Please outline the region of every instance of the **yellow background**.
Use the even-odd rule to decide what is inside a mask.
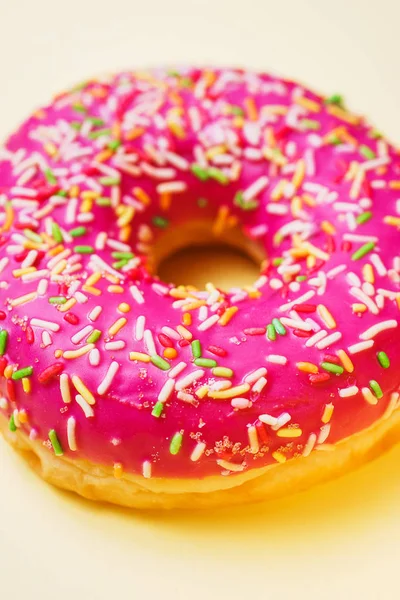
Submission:
[[[399,571],[400,547],[400,447],[358,472],[304,494],[263,506],[252,506],[210,514],[145,514],[93,505],[43,485],[1,441],[0,452],[0,594],[8,600],[27,598],[46,600],[131,598],[137,600],[258,599],[371,599],[394,600],[400,598]],[[344,92],[350,106],[366,114],[395,141],[400,142],[399,30],[400,8],[399,1],[326,0],[241,0],[119,0],[90,2],[83,0],[0,0],[0,133],[3,138],[36,105],[47,101],[51,94],[90,75],[124,67],[182,63],[233,64],[272,70],[301,80],[327,93]]]

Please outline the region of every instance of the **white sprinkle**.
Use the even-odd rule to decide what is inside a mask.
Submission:
[[[187,190],[187,184],[182,181],[173,181],[161,183],[156,186],[156,190],[158,194],[175,193],[181,193]]]
[[[248,202],[256,197],[267,187],[269,183],[269,179],[265,176],[261,176],[252,183],[248,188],[243,191],[242,197],[244,202]]]
[[[42,346],[45,348],[51,345],[52,343],[52,339],[50,333],[46,330],[45,329],[42,333]]]
[[[286,365],[288,359],[284,356],[280,355],[269,354],[266,358],[267,361],[274,364],[285,365]]]
[[[342,338],[342,333],[340,332],[335,332],[321,340],[317,342],[316,347],[321,350],[333,344],[338,341]]]
[[[93,322],[95,322],[100,315],[103,309],[101,309],[103,308],[99,305],[92,309],[88,316],[89,320],[90,320]]]
[[[7,410],[8,406],[8,400],[4,397],[0,397],[0,409],[5,410]]]
[[[89,362],[91,366],[98,366],[100,363],[100,353],[98,349],[96,348],[95,348],[91,350],[89,354]]]
[[[50,321],[46,321],[41,319],[36,318],[32,318],[29,324],[33,327],[37,327],[50,330],[50,331],[57,332],[60,330],[60,325],[56,323]]]
[[[359,388],[355,385],[345,388],[339,389],[339,396],[343,398],[345,398],[350,397],[355,395],[359,392]]]
[[[281,317],[280,320],[282,324],[287,326],[287,327],[301,330],[306,331],[311,331],[312,329],[311,325],[308,323],[302,320],[298,319],[293,319],[285,317]]]
[[[140,315],[137,319],[136,321],[134,333],[135,338],[137,341],[141,341],[143,339],[145,326],[145,320],[146,320],[144,315]]]
[[[282,312],[292,309],[297,304],[298,304],[304,303],[311,299],[315,295],[315,291],[311,290],[308,291],[301,296],[290,302],[280,306],[279,309]]]
[[[347,266],[344,264],[340,265],[339,265],[330,270],[326,273],[326,277],[329,279],[333,279],[339,274],[347,269]]]
[[[252,388],[251,391],[255,393],[261,393],[267,383],[267,379],[264,377],[260,377],[255,383]]]
[[[314,448],[317,440],[317,437],[315,433],[311,433],[303,449],[302,456],[305,457],[309,456]]]
[[[175,379],[177,375],[178,375],[187,367],[187,363],[181,361],[170,370],[168,374],[168,377],[172,379]]]
[[[387,274],[387,270],[381,259],[379,255],[375,253],[371,253],[369,258],[371,262],[380,276],[384,276]]]
[[[177,341],[179,341],[181,338],[180,334],[175,330],[174,329],[167,326],[163,326],[161,330],[164,334]]]
[[[203,305],[201,306],[200,307],[198,313],[198,317],[201,322],[205,321],[207,319],[208,315],[208,311],[207,306]]]
[[[14,419],[14,423],[17,428],[19,428],[21,424],[19,418],[19,412],[17,408],[15,410],[14,408],[13,415]]]
[[[390,397],[389,403],[385,412],[382,417],[382,419],[388,419],[397,408],[399,408],[399,402],[400,394],[397,392],[393,392]]]
[[[360,169],[364,171],[372,170],[385,165],[389,163],[391,157],[387,156],[383,156],[381,157],[375,158],[364,162],[359,165]]]
[[[191,454],[190,459],[191,461],[195,462],[199,460],[203,454],[206,448],[206,444],[203,442],[197,442],[197,443],[194,449]]]
[[[71,417],[68,418],[67,423],[67,434],[68,444],[71,451],[76,451],[77,449],[76,438],[76,422],[75,418],[71,416]]]
[[[103,395],[107,392],[110,387],[115,376],[119,369],[119,363],[115,361],[111,362],[111,363],[103,380],[97,388],[97,392],[99,395]]]
[[[242,409],[246,409],[251,407],[252,403],[249,399],[245,398],[236,397],[231,400],[231,405],[233,408],[241,410]]]
[[[352,287],[349,291],[351,295],[365,304],[370,311],[371,313],[376,315],[380,313],[378,308],[371,298],[370,298],[360,289],[356,287]]]
[[[321,427],[317,442],[319,444],[323,444],[327,439],[330,433],[331,428],[331,424],[326,424]]]
[[[106,244],[107,238],[107,234],[104,232],[100,232],[97,236],[95,240],[95,246],[96,250],[100,251],[104,250]]]
[[[179,391],[177,394],[177,398],[182,401],[187,403],[190,404],[198,405],[198,400],[191,394],[183,391]]]
[[[74,295],[74,296],[78,303],[83,304],[84,304],[88,301],[88,297],[86,295],[79,291],[76,291]]]
[[[343,235],[343,240],[353,242],[359,242],[363,243],[368,242],[376,242],[378,241],[378,237],[374,236],[364,235],[346,233],[344,234]]]
[[[375,405],[378,404],[378,399],[372,392],[368,387],[363,387],[361,390],[363,396],[367,403],[371,405]]]
[[[353,355],[366,350],[370,348],[374,345],[374,340],[370,340],[362,342],[349,346],[348,348],[348,352]]]
[[[205,372],[204,370],[200,369],[199,369],[192,372],[186,376],[176,382],[175,387],[175,389],[179,391],[189,387],[199,379],[200,379],[204,376]]]
[[[235,472],[240,472],[244,470],[245,466],[242,464],[232,463],[226,460],[222,459],[217,459],[217,464],[225,470]]]
[[[71,398],[69,382],[69,376],[65,373],[61,373],[60,378],[60,389],[62,398],[64,403],[68,404],[71,402]]]
[[[276,424],[272,425],[272,429],[276,431],[277,430],[278,430],[285,425],[291,420],[291,417],[289,413],[285,412],[284,411],[277,419],[277,420]]]
[[[141,292],[136,285],[132,285],[129,289],[134,300],[139,304],[143,304],[144,302],[143,294]]]
[[[9,258],[7,257],[3,257],[0,261],[0,273],[2,273],[8,264],[9,262]]]
[[[151,478],[152,472],[152,465],[150,461],[144,461],[142,467],[142,469],[143,477],[147,479]]]
[[[71,337],[71,342],[74,344],[79,344],[85,337],[89,336],[92,331],[93,331],[93,327],[91,325],[87,325]]]
[[[219,320],[219,316],[217,315],[213,315],[198,325],[198,330],[201,331],[205,331],[212,327]]]
[[[23,269],[28,268],[33,265],[39,253],[35,250],[30,250],[27,255],[23,262],[21,264],[21,268]]]
[[[145,346],[147,351],[150,356],[153,356],[158,354],[156,348],[152,332],[148,329],[147,328],[144,332],[144,340]]]
[[[396,328],[398,325],[397,321],[393,319],[394,320],[389,320],[376,324],[365,331],[359,336],[361,340],[368,340],[374,337],[384,330]]]
[[[80,406],[84,413],[87,419],[88,418],[94,417],[94,412],[92,408],[84,398],[79,394],[78,393],[75,397],[76,403]]]
[[[116,340],[118,341],[112,341],[105,343],[105,349],[108,350],[113,351],[120,350],[124,349],[126,345],[125,341],[121,340]]]
[[[289,207],[283,204],[273,203],[268,203],[266,206],[266,212],[273,215],[282,216],[286,215],[289,211]]]
[[[170,397],[174,389],[175,385],[175,379],[168,378],[165,382],[158,395],[158,401],[165,403]]]
[[[244,379],[245,383],[249,383],[250,385],[256,382],[260,377],[264,377],[267,373],[267,369],[262,367],[258,369],[247,375]]]
[[[327,332],[324,330],[322,330],[317,332],[317,333],[306,340],[305,345],[307,347],[311,347],[313,346],[325,337],[327,336]]]

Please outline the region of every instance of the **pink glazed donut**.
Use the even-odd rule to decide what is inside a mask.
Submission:
[[[56,97],[52,104],[34,113],[7,142],[0,155],[0,427],[6,439],[24,455],[47,481],[90,498],[136,507],[194,507],[239,503],[273,497],[343,473],[382,451],[400,437],[400,331],[400,155],[377,131],[346,110],[340,95],[324,98],[291,81],[243,70],[184,68],[121,73],[115,76],[90,80]],[[162,282],[156,275],[158,263],[176,249],[217,240],[240,248],[261,262],[260,276],[251,287],[222,290],[209,283],[204,289]]]

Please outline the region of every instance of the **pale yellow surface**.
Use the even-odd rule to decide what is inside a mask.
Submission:
[[[267,505],[234,509],[211,514],[144,514],[95,505],[52,489],[35,477],[4,443],[0,441],[0,595],[8,599],[100,600],[123,598],[169,600],[259,599],[396,600],[400,598],[399,569],[400,547],[400,447],[360,471],[306,493]],[[300,79],[326,92],[344,91],[351,107],[365,113],[395,141],[400,142],[399,22],[400,6],[396,0],[369,1],[365,0],[222,1],[214,0],[115,0],[108,2],[37,0],[0,0],[0,135],[5,135],[35,104],[46,101],[53,92],[93,73],[134,65],[185,62],[236,64],[271,69]]]

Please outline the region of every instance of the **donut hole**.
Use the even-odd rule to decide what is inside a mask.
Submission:
[[[174,228],[173,232],[164,236],[157,241],[153,250],[153,272],[163,281],[177,285],[191,285],[203,290],[207,282],[211,282],[217,287],[226,291],[232,288],[251,286],[259,276],[262,261],[266,258],[261,246],[246,237],[239,229],[231,230],[225,235],[215,238],[212,233],[212,227],[208,224],[192,223],[179,228]]]

